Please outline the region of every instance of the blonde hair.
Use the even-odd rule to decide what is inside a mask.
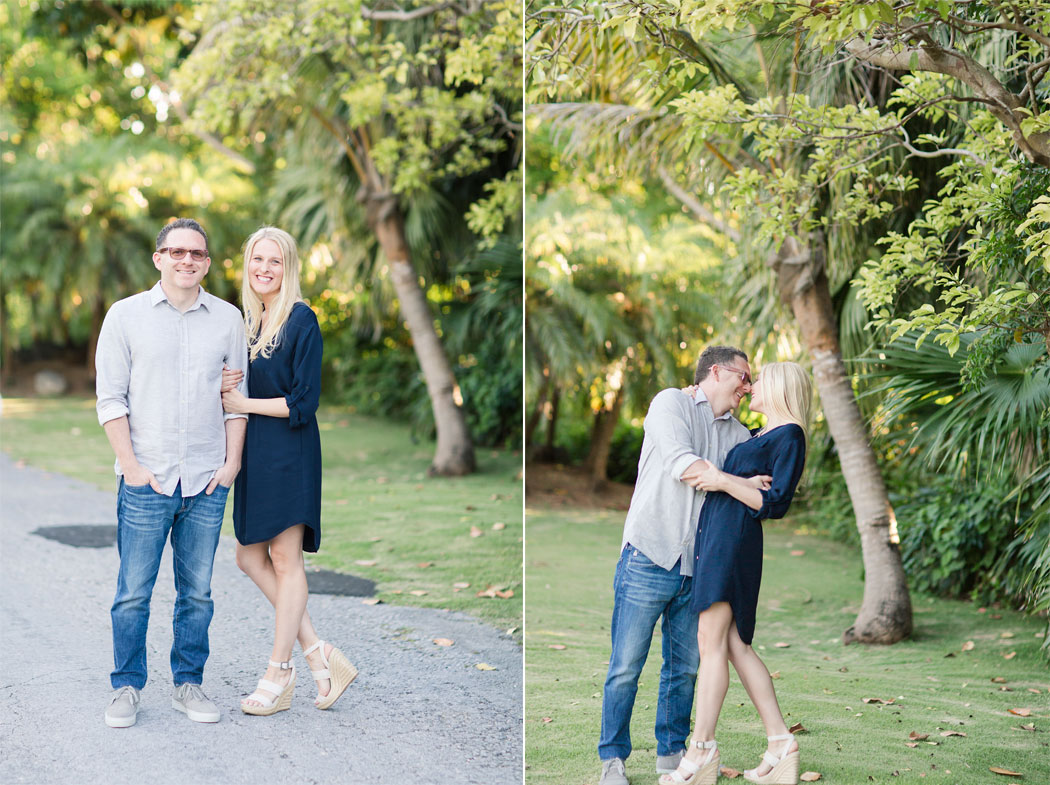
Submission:
[[[264,226],[252,234],[245,243],[243,256],[244,270],[242,285],[242,300],[247,338],[249,343],[249,359],[254,360],[259,356],[269,358],[279,342],[281,329],[287,321],[295,303],[302,300],[299,278],[301,265],[295,240],[290,234],[276,227]],[[280,290],[272,305],[264,328],[260,329],[264,308],[259,296],[252,290],[247,269],[256,244],[265,238],[274,241],[280,250],[283,261],[283,276]]]
[[[762,403],[767,415],[779,420],[800,425],[808,440],[808,432],[812,403],[812,383],[809,375],[799,364],[792,362],[773,362],[764,366],[761,371]]]

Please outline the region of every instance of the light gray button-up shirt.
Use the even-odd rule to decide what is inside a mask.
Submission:
[[[224,462],[226,448],[225,419],[247,417],[243,414],[224,414],[220,395],[222,365],[246,371],[239,390],[247,396],[247,346],[242,316],[236,307],[200,289],[195,303],[184,314],[170,304],[159,282],[152,289],[116,302],[108,311],[99,336],[96,353],[97,414],[101,425],[127,414],[133,450],[138,461],[154,474],[165,495],[171,496],[180,482],[183,498],[201,493]],[[118,459],[115,463],[116,475],[123,475]]]
[[[694,542],[700,509],[706,492],[696,490],[680,480],[682,473],[695,461],[704,457],[720,469],[731,447],[750,438],[750,432],[728,412],[716,419],[704,391],[698,390],[694,398],[675,387],[659,392],[652,401],[644,422],[644,434],[637,479],[626,520],[621,549],[629,543],[660,567],[670,570],[681,558],[681,575],[692,575]]]

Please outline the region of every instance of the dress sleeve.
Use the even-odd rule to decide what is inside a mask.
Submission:
[[[321,382],[321,365],[323,342],[316,318],[311,309],[297,309],[305,312],[305,316],[299,317],[292,355],[292,390],[285,398],[289,411],[289,423],[291,428],[298,428],[308,423],[315,414],[318,408]]]
[[[772,481],[769,489],[761,490],[763,505],[757,511],[747,507],[747,512],[753,517],[759,519],[782,519],[788,511],[805,464],[806,441],[802,429],[797,426],[785,426],[785,432],[773,447],[775,452],[771,471]]]

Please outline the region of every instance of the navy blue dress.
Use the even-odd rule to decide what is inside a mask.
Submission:
[[[761,491],[764,505],[757,511],[724,492],[709,493],[702,505],[695,545],[694,577],[692,585],[691,610],[700,613],[716,602],[730,602],[741,641],[752,644],[763,562],[763,533],[761,521],[768,518],[782,518],[787,512],[804,467],[806,446],[804,431],[796,424],[786,424],[733,447],[727,455],[722,471],[742,477],[764,474],[772,476],[771,488]]]
[[[296,303],[281,333],[278,345],[269,358],[259,356],[250,363],[248,383],[250,398],[284,398],[289,408],[289,418],[249,415],[241,469],[236,479],[233,515],[236,538],[244,545],[266,542],[293,525],[305,524],[303,551],[317,552],[320,541],[321,457],[319,430],[316,417],[320,391],[322,339],[316,316],[306,303]]]

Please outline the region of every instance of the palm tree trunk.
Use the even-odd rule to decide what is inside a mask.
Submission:
[[[841,356],[837,327],[824,268],[824,244],[821,235],[815,235],[807,249],[792,238],[784,242],[777,263],[778,282],[782,298],[790,305],[800,326],[804,342],[812,359],[814,376],[828,426],[835,443],[861,538],[865,578],[862,606],[854,623],[843,635],[844,643],[854,642],[890,644],[908,637],[912,630],[912,612],[906,578],[902,565],[895,519],[875,456]]]
[[[589,470],[593,490],[600,490],[607,481],[607,470],[612,441],[615,430],[623,404],[623,393],[621,388],[616,390],[611,406],[602,408],[596,413],[589,452],[585,462],[585,467]]]
[[[546,376],[538,392],[536,404],[529,414],[525,424],[524,443],[526,451],[531,447],[533,440],[533,435],[542,415],[552,383],[550,377]]]
[[[368,214],[370,224],[389,264],[393,283],[431,399],[437,434],[436,452],[429,470],[430,475],[455,476],[472,473],[476,467],[473,445],[463,412],[456,399],[458,387],[449,361],[439,337],[417,272],[412,264],[401,212],[394,198],[390,197],[371,205]]]

